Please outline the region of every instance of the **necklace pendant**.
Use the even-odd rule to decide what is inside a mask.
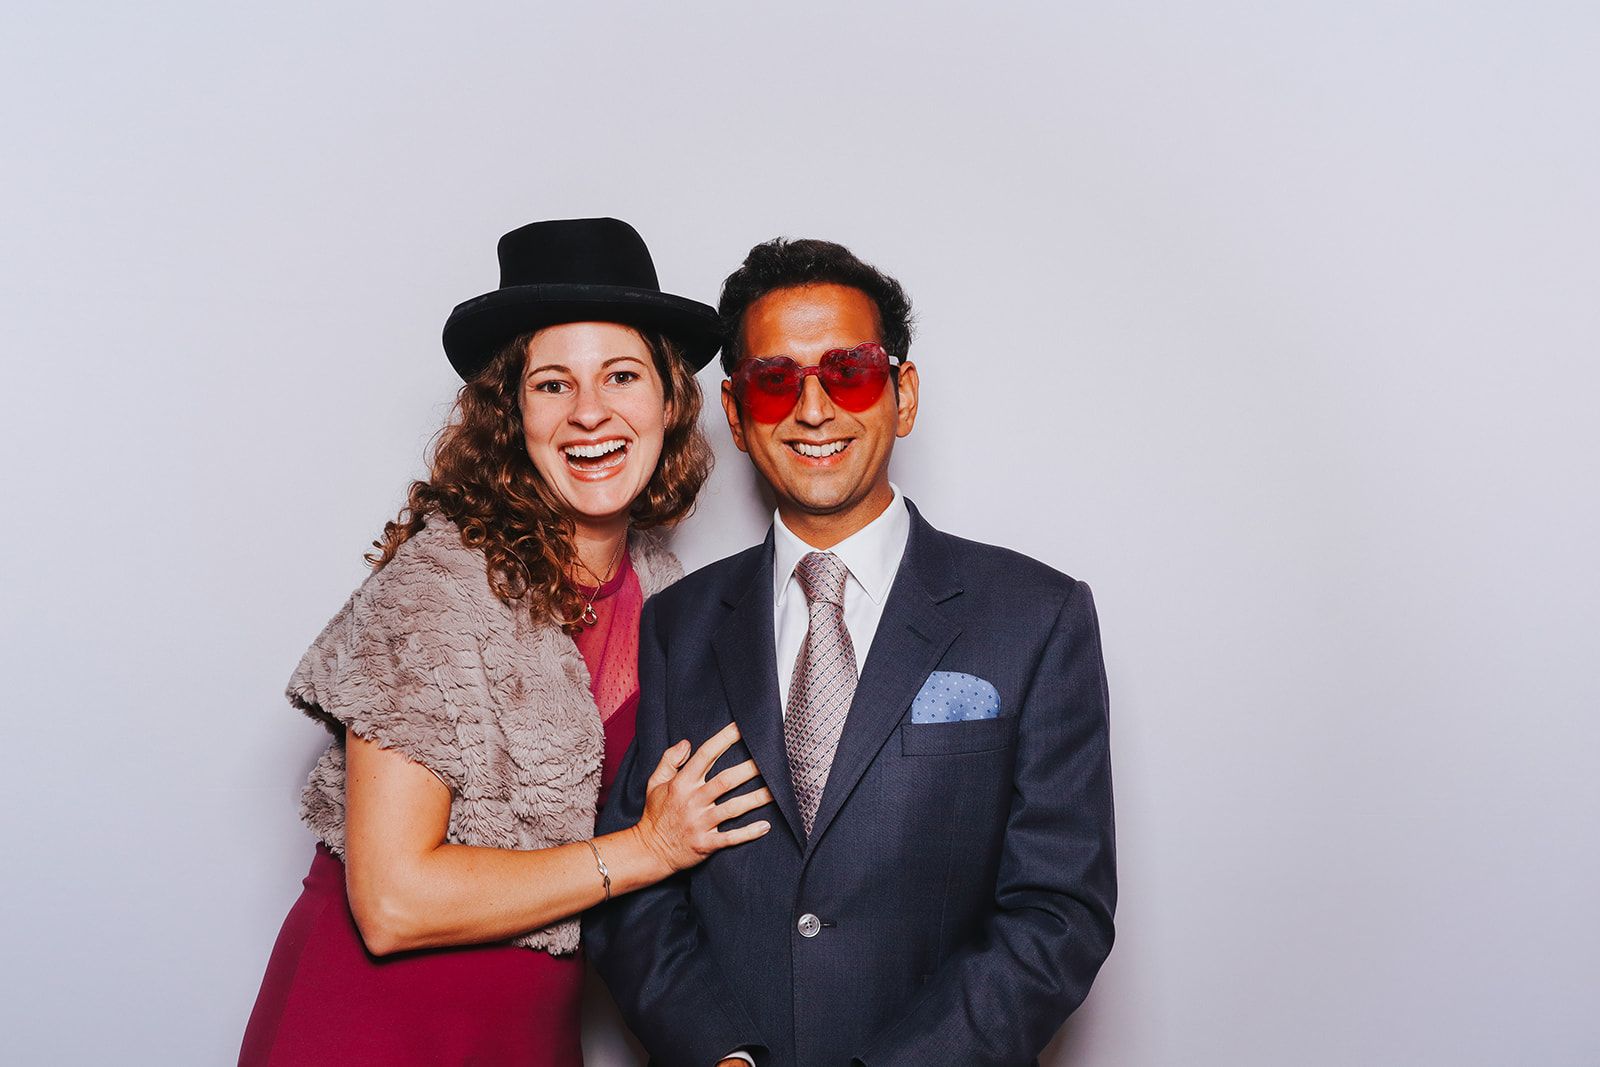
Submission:
[[[592,602],[586,605],[580,619],[583,624],[591,627],[597,624],[598,617],[594,610]]]

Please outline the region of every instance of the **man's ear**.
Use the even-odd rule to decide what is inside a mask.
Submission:
[[[898,373],[897,418],[896,437],[904,437],[909,435],[914,426],[918,409],[918,397],[919,381],[917,369],[914,363],[907,361],[899,366]]]
[[[720,396],[732,439],[739,450],[748,453],[737,400],[730,380],[725,379],[721,385]]]

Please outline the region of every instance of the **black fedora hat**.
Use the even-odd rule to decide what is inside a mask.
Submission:
[[[649,249],[633,226],[614,218],[538,221],[507,233],[499,240],[500,288],[455,306],[444,327],[443,342],[449,360],[464,380],[482,370],[502,346],[520,334],[553,324],[583,321],[616,322],[661,332],[677,343],[690,367],[696,371],[707,364],[720,346],[717,314],[711,306],[661,291]]]

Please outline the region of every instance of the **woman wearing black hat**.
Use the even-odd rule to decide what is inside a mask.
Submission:
[[[276,943],[240,1052],[241,1065],[517,1063],[523,1067],[579,1067],[578,1007],[582,978],[576,915],[613,895],[642,887],[767,831],[765,821],[718,831],[771,799],[765,789],[726,797],[758,773],[749,761],[710,777],[709,768],[738,738],[733,725],[695,751],[683,741],[656,767],[643,820],[627,831],[594,838],[595,811],[633,734],[640,605],[682,571],[648,530],[686,515],[711,466],[697,423],[701,399],[693,375],[718,348],[713,309],[660,291],[648,251],[633,228],[613,219],[534,223],[501,239],[501,288],[457,307],[445,326],[445,351],[465,381],[426,480],[414,483],[399,519],[386,525],[368,578],[305,654],[289,685],[289,699],[334,734],[302,794],[302,816],[320,840],[310,872]]]

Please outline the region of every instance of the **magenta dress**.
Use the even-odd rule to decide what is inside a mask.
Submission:
[[[281,929],[243,1039],[239,1067],[308,1067],[331,1064],[383,1064],[388,1067],[582,1067],[579,1026],[583,965],[581,954],[562,956],[506,944],[417,951],[379,959],[367,953],[349,909],[342,861],[319,843],[302,891]],[[617,575],[600,590],[594,606],[599,622],[574,638],[591,674],[591,688],[604,723],[605,745],[600,801],[602,805],[633,735],[638,698],[637,665],[641,588],[625,553]]]

